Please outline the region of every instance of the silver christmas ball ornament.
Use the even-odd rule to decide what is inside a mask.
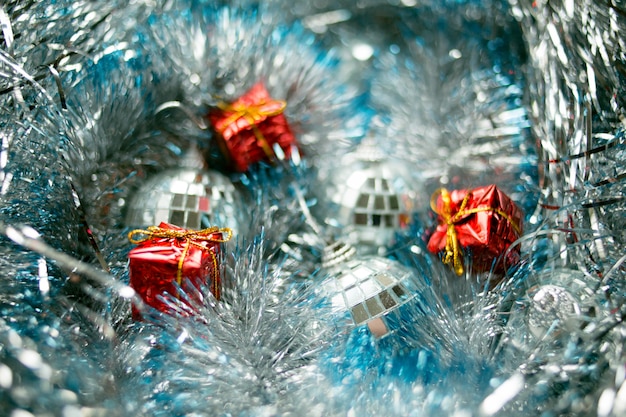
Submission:
[[[535,337],[541,338],[554,324],[559,331],[564,329],[569,330],[575,330],[577,326],[577,322],[581,314],[580,306],[574,295],[567,289],[560,286],[547,284],[535,287],[529,293],[530,299],[530,303],[527,317],[529,329]]]
[[[422,203],[425,193],[421,183],[414,174],[415,170],[408,162],[390,158],[382,153],[373,141],[369,140],[361,144],[355,153],[346,155],[337,168],[320,173],[321,180],[320,195],[322,215],[327,223],[341,229],[348,242],[356,247],[359,254],[382,254],[392,242],[396,232],[408,228],[416,212],[422,208]]]
[[[576,331],[584,327],[598,311],[599,306],[597,297],[593,289],[594,285],[590,282],[590,278],[581,272],[574,270],[560,269],[550,273],[549,277],[541,283],[529,289],[527,293],[527,300],[526,319],[529,330],[533,336],[539,339],[547,337],[558,337],[562,334]]]
[[[240,193],[229,179],[220,173],[196,168],[178,168],[164,171],[148,179],[136,193],[128,204],[125,221],[127,226],[132,227],[143,228],[165,222],[187,229],[199,230],[215,226],[232,228],[234,236],[243,232],[242,226],[245,222],[245,212]]]
[[[364,256],[341,262],[329,268],[327,279],[322,283],[321,288],[332,306],[333,313],[340,314],[348,313],[347,317],[350,327],[354,326],[367,325],[372,333],[376,336],[381,337],[393,332],[403,322],[400,317],[390,317],[399,314],[399,309],[417,296],[419,287],[410,270],[395,261],[377,256]]]
[[[595,291],[597,284],[593,279],[582,272],[577,270],[561,268],[533,275],[529,278],[535,282],[515,304],[511,312],[508,325],[510,337],[523,341],[557,342],[563,338],[580,331],[601,312],[601,299]]]

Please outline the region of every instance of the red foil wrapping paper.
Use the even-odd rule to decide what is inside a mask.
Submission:
[[[463,260],[464,254],[469,254],[474,272],[485,272],[493,270],[494,273],[500,274],[508,267],[519,261],[519,245],[509,249],[510,245],[519,238],[522,230],[522,212],[512,200],[494,185],[490,185],[468,190],[457,190],[450,192],[441,189],[433,195],[432,208],[439,216],[439,224],[429,240],[427,249],[432,253],[441,254],[443,262],[450,264],[458,276],[464,272]]]
[[[250,165],[262,161],[271,161],[276,159],[274,148],[275,144],[279,146],[287,159],[291,157],[291,147],[295,142],[295,138],[283,113],[286,106],[285,102],[271,98],[263,82],[259,82],[233,103],[221,105],[209,112],[208,117],[213,127],[219,136],[222,149],[234,169],[240,172],[246,172]]]
[[[158,227],[152,227],[147,230],[137,230],[129,233],[129,239],[138,246],[129,251],[130,285],[146,304],[162,312],[172,313],[171,308],[158,297],[166,293],[176,297],[179,293],[176,282],[191,302],[180,299],[193,310],[193,305],[202,305],[201,288],[208,286],[216,299],[220,299],[221,286],[218,259],[220,244],[230,238],[230,230],[214,228],[201,231],[189,231],[174,225],[162,222]],[[141,312],[133,305],[132,314],[134,320],[141,320]],[[137,235],[145,235],[144,239],[132,239]],[[227,233],[228,237],[224,239],[223,232]]]

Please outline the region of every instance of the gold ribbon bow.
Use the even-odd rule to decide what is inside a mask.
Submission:
[[[468,203],[472,196],[472,191],[468,192],[462,201],[458,211],[452,214],[451,203],[451,196],[447,189],[441,188],[433,193],[430,204],[433,211],[439,215],[447,226],[446,246],[442,261],[446,265],[451,264],[455,273],[459,276],[464,273],[462,251],[455,226],[460,221],[466,216],[480,212],[494,212],[506,219],[513,228],[519,235],[521,231],[519,227],[508,214],[499,209],[490,207],[482,207],[466,209]],[[443,205],[441,212],[437,207],[437,199],[440,195]]]
[[[138,244],[145,242],[153,238],[164,238],[185,240],[185,246],[178,262],[177,273],[177,282],[180,286],[182,282],[182,272],[184,261],[189,250],[192,245],[203,250],[207,250],[211,255],[213,267],[213,279],[217,273],[217,259],[214,252],[210,248],[197,243],[198,241],[205,242],[223,243],[229,241],[232,236],[232,230],[229,228],[223,228],[213,227],[197,231],[193,230],[184,230],[168,229],[157,226],[150,226],[147,230],[137,229],[128,233],[128,238],[131,243]],[[211,236],[216,233],[225,233],[228,237],[219,239]],[[144,235],[140,238],[136,238],[135,235]],[[217,299],[219,294],[215,294]]]
[[[284,100],[271,100],[267,101],[263,100],[255,105],[248,105],[236,102],[231,104],[221,102],[217,105],[223,112],[233,113],[222,122],[224,127],[218,130],[221,135],[231,124],[243,117],[249,124],[263,151],[269,159],[274,158],[275,154],[257,125],[258,122],[265,120],[265,118],[275,116],[282,114],[287,104]]]

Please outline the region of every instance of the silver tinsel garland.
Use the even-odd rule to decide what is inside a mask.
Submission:
[[[396,415],[400,416],[585,415],[602,417],[626,415],[626,374],[624,185],[625,181],[626,8],[621,2],[508,0],[478,1],[391,0],[291,2],[149,1],[94,3],[92,1],[5,2],[0,8],[0,231],[0,414],[10,416],[153,416]],[[142,304],[128,285],[129,226],[127,208],[150,180],[191,164],[194,169],[214,169],[241,194],[241,201],[214,200],[244,214],[238,237],[222,247],[223,300],[219,302],[205,290],[196,316],[165,315]],[[459,278],[426,251],[425,241],[435,222],[427,204],[434,189],[478,186],[495,182],[523,208],[525,229],[518,243],[523,259],[503,277],[467,271]],[[236,98],[261,79],[273,97],[287,101],[285,112],[301,148],[288,160],[257,164],[243,174],[226,171],[205,117],[211,105]],[[359,172],[351,157],[364,146],[399,172],[416,197],[399,228],[366,230],[380,238],[374,247],[359,246],[357,252],[376,252],[385,262],[359,257],[334,269],[322,264],[325,251],[352,231],[350,207],[332,205],[346,188],[340,172]],[[340,270],[346,276],[376,264],[375,279],[402,285],[376,293],[389,334],[376,338],[366,325],[355,326],[347,310],[334,304],[327,291]],[[184,295],[164,297],[173,311],[185,311]],[[134,302],[145,313],[143,322],[132,322],[129,305]],[[384,225],[386,218],[369,208],[364,213]],[[363,300],[358,308],[380,308]]]

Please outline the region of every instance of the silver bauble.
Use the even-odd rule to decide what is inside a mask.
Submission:
[[[529,291],[530,303],[527,315],[529,329],[535,337],[541,338],[554,324],[559,331],[563,329],[572,330],[576,329],[577,320],[581,314],[579,303],[569,290],[560,286],[548,284],[535,287]]]
[[[526,319],[529,330],[536,338],[541,339],[551,335],[557,337],[563,333],[579,330],[587,324],[591,317],[594,317],[599,307],[593,284],[585,274],[577,270],[559,269],[549,273],[548,277],[540,284],[529,289],[527,293],[527,304]]]
[[[187,229],[199,230],[214,226],[231,228],[235,236],[242,231],[242,225],[245,221],[245,213],[241,197],[238,191],[227,177],[215,171],[208,171],[196,168],[178,168],[164,171],[147,180],[145,184],[137,191],[127,207],[126,220],[126,226],[143,228],[165,222]]]
[[[577,270],[567,269],[555,269],[529,278],[536,283],[527,290],[525,296],[516,302],[511,312],[508,326],[510,335],[515,338],[522,340],[532,340],[545,342],[552,341],[557,341],[584,328],[600,311],[600,300],[594,289],[597,285],[592,278]]]
[[[419,291],[419,286],[414,277],[412,271],[395,261],[377,256],[365,256],[351,259],[337,264],[329,268],[327,279],[323,281],[321,287],[325,295],[330,301],[334,313],[338,314],[349,312],[350,326],[357,326],[367,324],[374,335],[383,336],[396,330],[402,320],[396,317],[392,320],[388,320],[390,314],[416,297]]]
[[[421,184],[412,173],[416,170],[409,163],[383,155],[372,141],[363,142],[355,153],[346,155],[338,167],[319,174],[323,183],[319,188],[322,213],[328,224],[339,227],[349,243],[355,246],[359,254],[382,254],[393,241],[395,233],[409,226],[415,214],[421,207],[425,192]]]

